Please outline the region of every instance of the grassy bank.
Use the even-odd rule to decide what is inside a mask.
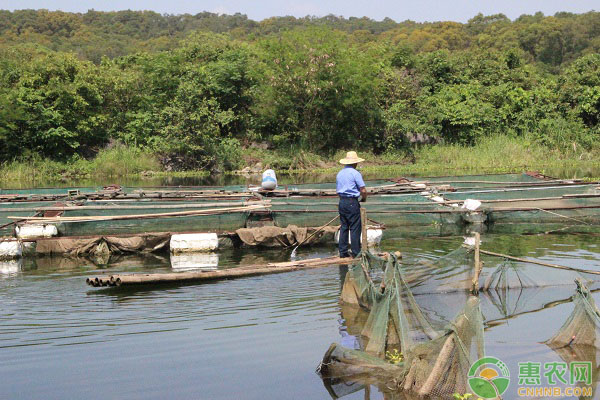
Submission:
[[[378,155],[362,152],[358,148],[359,155],[368,160],[360,166],[365,176],[370,178],[409,175],[457,175],[479,173],[506,173],[534,170],[551,175],[594,179],[600,176],[600,148],[588,150],[575,147],[563,149],[551,149],[526,139],[499,136],[485,139],[473,146],[447,145],[434,145],[419,147],[410,152],[390,152]],[[85,179],[139,177],[199,177],[209,175],[208,171],[164,171],[156,155],[140,149],[119,146],[101,152],[92,160],[76,159],[64,163],[33,157],[26,160],[7,163],[0,167],[0,182],[47,183]],[[279,173],[302,174],[306,173],[332,175],[339,169],[338,160],[346,154],[341,150],[332,156],[326,157],[297,149],[273,150],[250,148],[243,151],[243,164],[247,167],[246,172],[260,173],[267,168],[273,168]],[[240,171],[231,171],[227,173],[240,173]]]
[[[482,173],[509,173],[533,170],[549,174],[555,174],[561,171],[562,177],[583,177],[594,178],[600,176],[600,147],[588,150],[574,146],[563,149],[552,149],[524,138],[513,138],[506,136],[497,136],[483,139],[474,146],[448,145],[428,145],[416,148],[410,152],[389,152],[377,155],[355,149],[366,161],[359,167],[369,177],[386,177],[406,175],[458,175]],[[258,161],[263,168],[270,167],[280,171],[284,170],[293,173],[302,173],[308,170],[320,173],[333,173],[339,169],[338,160],[345,156],[345,151],[339,151],[327,158],[300,151],[280,151],[252,150],[245,158],[246,164],[251,166]]]
[[[47,182],[83,179],[98,177],[114,178],[158,173],[162,170],[157,157],[151,153],[138,149],[118,146],[110,149],[100,151],[96,157],[90,160],[80,159],[74,159],[67,162],[60,162],[44,159],[33,155],[27,159],[3,164],[0,168],[0,182],[10,182],[14,181],[25,182]]]
[[[377,171],[383,175],[387,172],[392,175],[458,175],[480,173],[509,173],[533,170],[550,175],[559,175],[563,178],[585,177],[594,178],[599,176],[600,166],[600,149],[587,150],[575,147],[560,149],[552,149],[523,138],[512,138],[500,136],[485,139],[474,146],[446,145],[438,145],[422,147],[416,150],[411,157],[405,157],[403,162],[397,162],[393,155],[385,155],[381,157],[375,158],[376,162],[364,168],[366,172]],[[384,166],[382,162],[389,162]]]

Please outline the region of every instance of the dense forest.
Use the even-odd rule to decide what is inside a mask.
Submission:
[[[38,156],[61,161],[93,157],[99,150],[116,143],[149,151],[183,169],[234,169],[240,167],[241,149],[253,143],[265,143],[273,149],[299,149],[322,155],[353,147],[375,153],[410,152],[415,143],[458,143],[470,146],[485,137],[499,135],[522,137],[552,149],[594,147],[600,134],[600,12],[524,15],[513,21],[501,14],[489,16],[477,15],[464,24],[453,22],[420,23],[336,17],[278,17],[255,22],[240,14],[165,15],[133,11],[72,13],[24,10],[0,12],[0,162]]]

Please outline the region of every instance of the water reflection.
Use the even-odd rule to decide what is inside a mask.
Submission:
[[[188,254],[184,253],[182,254],[172,254],[170,258],[171,268],[175,271],[209,271],[218,269],[219,259],[219,255],[215,253],[210,253],[206,254],[200,253],[192,253]]]
[[[0,280],[4,277],[9,277],[15,275],[21,271],[22,265],[22,259],[16,260],[6,260],[0,261]]]
[[[2,187],[7,189],[16,188],[20,189],[34,187],[38,188],[51,187],[103,187],[117,183],[122,186],[142,186],[146,187],[169,186],[214,186],[237,185],[260,185],[262,176],[262,171],[256,173],[240,175],[230,174],[216,174],[180,177],[131,177],[83,179],[54,181],[50,180],[38,180],[34,182],[14,181],[2,182]],[[316,173],[312,171],[291,173],[276,171],[279,185],[299,183],[326,183],[335,182],[336,171],[321,173]],[[600,175],[600,170],[596,167],[580,168],[550,168],[545,170],[545,174],[560,179],[579,179],[587,177]],[[399,178],[395,175],[390,176],[387,172],[382,173],[378,171],[368,170],[362,172],[365,179],[373,180],[380,179]],[[403,176],[415,178],[431,177],[433,174],[421,175],[402,174]],[[486,173],[480,170],[478,171],[463,171],[463,173]]]

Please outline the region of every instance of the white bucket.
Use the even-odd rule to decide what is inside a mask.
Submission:
[[[22,246],[20,242],[15,240],[10,240],[8,241],[4,241],[0,242],[0,259],[6,260],[9,259],[14,259],[22,257]]]
[[[271,169],[267,169],[269,170],[264,171],[262,175],[262,181],[261,185],[262,189],[267,190],[274,190],[277,186],[277,181],[275,171]]]
[[[193,270],[208,271],[217,270],[219,259],[219,255],[214,253],[186,253],[182,254],[172,254],[170,260],[172,269],[179,271],[189,271]]]
[[[199,233],[197,234],[179,234],[171,236],[170,245],[170,249],[172,253],[195,252],[210,252],[218,249],[218,237],[216,233]]]
[[[56,226],[52,224],[27,224],[25,225],[17,226],[15,230],[18,238],[22,239],[43,238],[47,238],[59,235],[58,234],[58,231]]]

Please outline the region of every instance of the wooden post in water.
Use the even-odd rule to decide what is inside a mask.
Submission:
[[[361,251],[365,252],[368,250],[367,231],[367,213],[365,208],[361,207],[360,211],[361,221],[362,234],[361,243]]]
[[[471,293],[475,295],[478,293],[478,283],[482,265],[480,261],[480,233],[476,232],[475,235],[475,243],[474,266],[474,274],[472,282]]]

